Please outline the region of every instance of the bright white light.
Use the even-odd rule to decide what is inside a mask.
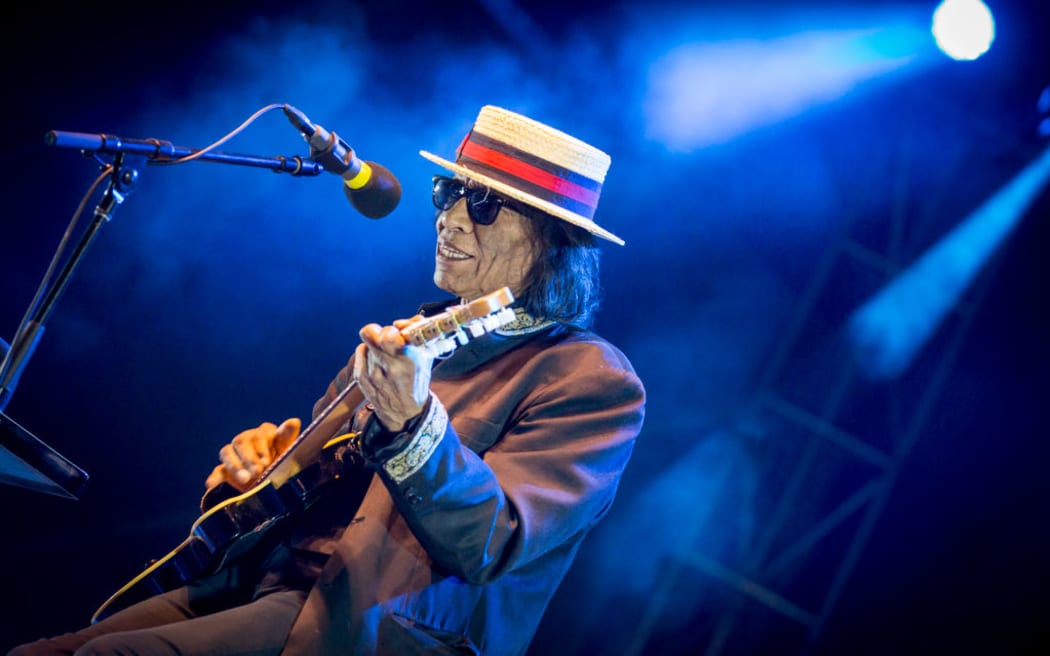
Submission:
[[[933,13],[932,33],[940,49],[955,60],[975,60],[989,50],[995,37],[995,29],[994,20],[988,7],[980,0],[944,0]]]

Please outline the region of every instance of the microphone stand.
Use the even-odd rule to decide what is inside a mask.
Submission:
[[[94,210],[92,221],[84,231],[72,252],[52,280],[55,267],[60,262],[61,244],[10,345],[0,338],[0,437],[0,482],[67,498],[79,499],[89,477],[87,473],[36,437],[3,412],[9,402],[29,359],[38,345],[47,320],[102,225],[111,220],[114,212],[136,187],[145,164],[172,164],[195,159],[238,165],[267,168],[295,176],[318,175],[325,170],[318,162],[298,157],[263,157],[184,148],[159,139],[123,139],[114,135],[51,131],[45,135],[45,143],[52,146],[77,148],[109,169],[107,186]],[[111,164],[99,155],[113,155]]]

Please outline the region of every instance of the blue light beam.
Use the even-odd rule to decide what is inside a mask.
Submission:
[[[727,33],[714,30],[675,47],[653,61],[649,70],[644,105],[647,138],[665,145],[669,150],[686,153],[710,146],[726,143],[751,131],[793,118],[809,109],[839,100],[866,82],[907,67],[917,71],[929,46],[929,30],[907,19],[877,21],[875,26],[824,28],[790,26],[791,32],[773,36],[753,25]]]
[[[1024,215],[1050,176],[1050,150],[1049,148],[902,273],[854,312],[847,324],[847,336],[854,349],[858,365],[863,373],[877,380],[893,379],[903,373],[994,252]]]

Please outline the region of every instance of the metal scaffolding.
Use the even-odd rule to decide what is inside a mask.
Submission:
[[[713,558],[695,543],[695,536],[683,536],[683,546],[663,565],[658,582],[625,654],[669,653],[666,645],[683,643],[660,624],[682,578],[696,575],[725,593],[707,615],[690,623],[687,653],[722,654],[813,653],[891,494],[902,466],[926,427],[932,408],[940,397],[991,278],[991,261],[905,373],[888,381],[872,381],[861,374],[840,330],[851,312],[912,262],[916,248],[904,246],[906,169],[900,167],[895,208],[882,236],[857,237],[847,221],[819,262],[761,378],[737,437],[761,444],[767,485],[753,538],[730,559]]]

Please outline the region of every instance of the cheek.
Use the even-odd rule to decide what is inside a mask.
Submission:
[[[534,247],[532,235],[524,224],[525,219],[514,214],[505,212],[506,216],[501,215],[499,221],[488,230],[479,230],[476,235],[480,249],[484,256],[479,260],[478,273],[486,279],[486,288],[504,284],[519,290],[534,259]]]
[[[527,252],[518,252],[512,258],[508,258],[508,268],[512,272],[520,277],[524,277],[532,261],[531,253]]]
[[[505,251],[505,255],[494,260],[489,268],[492,274],[500,279],[501,284],[505,284],[519,289],[527,274],[532,262],[531,250],[519,247],[511,251]]]

